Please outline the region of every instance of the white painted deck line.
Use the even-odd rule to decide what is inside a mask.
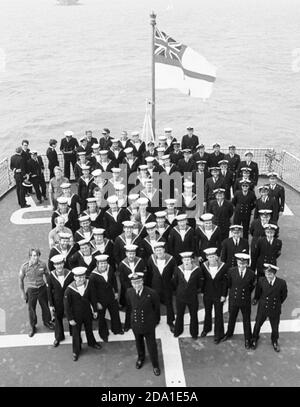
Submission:
[[[10,219],[11,223],[19,225],[26,225],[43,224],[47,224],[51,223],[51,219],[50,217],[44,218],[30,218],[26,219],[22,216],[27,213],[38,212],[52,212],[52,208],[51,205],[43,206],[37,206],[35,202],[32,197],[27,197],[26,200],[27,204],[32,205],[28,208],[21,208],[13,212]]]
[[[286,203],[284,209],[284,210],[282,214],[284,216],[294,216],[294,214],[291,210],[287,205]]]

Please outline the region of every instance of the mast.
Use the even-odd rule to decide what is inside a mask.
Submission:
[[[155,47],[155,33],[156,19],[156,15],[153,10],[150,16],[150,23],[152,27],[152,40],[151,38],[152,44],[152,48],[151,46],[152,54],[151,62],[152,70],[152,98],[151,103],[152,107],[151,111],[152,125],[152,129],[154,138],[155,140],[155,63],[154,59]]]

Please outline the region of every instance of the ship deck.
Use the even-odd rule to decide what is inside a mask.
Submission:
[[[53,387],[62,386],[132,387],[197,386],[209,387],[274,386],[300,386],[300,295],[299,260],[300,201],[299,194],[286,187],[287,203],[288,207],[279,221],[283,249],[278,264],[280,268],[279,275],[286,279],[288,286],[288,297],[283,306],[280,328],[281,353],[275,353],[271,345],[269,321],[264,324],[257,350],[247,351],[244,347],[241,318],[240,314],[233,339],[218,345],[213,344],[212,332],[205,338],[194,340],[190,338],[188,326],[189,319],[186,314],[184,334],[179,338],[174,338],[169,330],[164,317],[157,329],[160,363],[162,374],[158,377],[154,376],[149,358],[141,370],[135,370],[136,352],[132,331],[122,336],[110,334],[108,343],[104,343],[101,351],[88,348],[84,340],[83,350],[77,362],[72,361],[71,339],[67,331],[65,341],[57,348],[53,348],[54,334],[43,326],[38,305],[38,333],[32,338],[28,337],[29,326],[26,304],[21,300],[18,284],[18,274],[20,265],[26,260],[29,247],[40,247],[42,254],[41,259],[46,260],[49,252],[48,239],[50,210],[45,206],[34,206],[28,209],[18,210],[15,190],[8,193],[0,202],[1,223],[0,234],[1,247],[0,296],[0,386],[28,387],[35,386]],[[200,333],[204,316],[202,300],[200,299],[199,313]],[[225,326],[228,320],[227,303],[224,309]],[[252,322],[255,318],[256,307],[252,307]],[[99,339],[95,324],[95,337]]]

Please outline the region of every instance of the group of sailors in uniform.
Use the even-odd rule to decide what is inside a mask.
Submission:
[[[241,310],[246,349],[256,349],[262,324],[268,318],[272,327],[271,342],[276,353],[280,351],[278,331],[281,307],[287,296],[287,283],[277,276],[278,271],[277,260],[281,254],[282,242],[279,238],[279,220],[285,206],[285,192],[274,172],[268,174],[268,182],[257,187],[259,170],[251,151],[246,151],[243,160],[236,152],[235,146],[230,145],[226,154],[222,152],[219,143],[214,144],[212,153],[207,153],[192,128],[188,127],[180,142],[173,137],[171,128],[166,128],[164,136],[159,136],[157,146],[154,141],[144,142],[137,131],[130,136],[124,130],[118,138],[112,137],[106,127],[98,141],[89,130],[77,141],[72,131],[66,131],[60,145],[65,166],[61,169],[56,151],[57,141],[51,138],[47,152],[48,166],[50,171],[49,198],[53,210],[51,219],[52,229],[49,234],[49,256],[47,265],[41,261],[39,249],[30,249],[29,260],[20,269],[20,284],[22,297],[28,301],[31,328],[30,337],[36,333],[36,301],[40,302],[44,324],[51,329],[52,324],[50,315],[54,316],[55,348],[64,340],[63,318],[67,319],[72,337],[73,361],[78,360],[82,344],[81,329],[84,324],[88,345],[96,349],[102,348],[93,335],[93,319],[97,319],[99,335],[103,342],[108,342],[109,334],[121,335],[132,329],[135,336],[138,357],[135,368],[140,369],[145,361],[145,339],[155,375],[160,374],[155,336],[155,329],[165,308],[166,318],[171,334],[178,338],[184,331],[184,315],[187,308],[190,316],[189,330],[192,338],[199,338],[199,293],[203,294],[205,316],[201,338],[205,337],[212,329],[212,312],[214,308],[214,342],[218,344],[233,337],[238,314]],[[224,330],[223,307],[228,296],[228,331]],[[253,305],[258,305],[253,332],[251,326],[251,313]],[[70,168],[74,171],[75,183],[70,183]],[[126,311],[123,325],[120,316],[120,310]],[[110,315],[110,324],[105,317],[107,310]],[[170,181],[166,192],[165,179]],[[47,195],[44,189],[38,197]]]

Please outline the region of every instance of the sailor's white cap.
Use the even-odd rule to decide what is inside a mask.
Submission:
[[[74,134],[74,132],[72,131],[65,131],[64,134],[64,136],[67,136],[65,137],[69,136],[73,136]]]
[[[100,235],[104,234],[105,230],[104,228],[94,228],[93,231],[93,235]]]
[[[138,247],[137,245],[133,244],[127,244],[124,246],[126,251],[131,252],[135,252]]]
[[[93,176],[96,177],[101,175],[102,174],[102,170],[100,169],[95,169],[92,173]]]
[[[87,272],[87,268],[85,267],[76,267],[72,269],[72,273],[76,276],[80,276],[85,274]]]
[[[133,228],[134,226],[134,222],[129,220],[126,220],[122,222],[124,228],[125,227],[129,227]]]
[[[188,220],[187,219],[187,214],[180,214],[178,215],[177,215],[175,219],[178,221]]]
[[[214,215],[210,213],[204,213],[206,214],[202,214],[200,217],[201,220],[204,221],[209,221],[213,219]]]
[[[193,252],[189,252],[188,251],[184,252],[181,252],[180,255],[182,258],[191,258],[193,256]]]
[[[211,255],[215,255],[217,254],[217,250],[219,250],[215,247],[211,247],[203,250],[207,256]]]
[[[118,201],[118,197],[116,195],[112,195],[107,198],[107,202],[110,204],[116,203]]]
[[[87,215],[83,215],[79,217],[78,220],[80,222],[84,222],[90,220],[90,217]]]
[[[96,261],[99,262],[106,262],[109,257],[110,256],[106,254],[103,254],[95,256]]]
[[[71,184],[67,182],[65,182],[61,184],[60,187],[62,189],[66,189],[71,187]]]
[[[64,256],[60,254],[56,254],[58,255],[54,255],[53,258],[52,256],[50,260],[55,264],[62,263],[64,262]]]
[[[236,253],[235,256],[238,260],[247,261],[250,259],[250,255],[246,253]]]
[[[57,202],[60,204],[67,204],[68,202],[68,198],[61,196],[57,198]]]
[[[132,147],[128,147],[124,149],[124,153],[127,154],[128,154],[133,152],[133,148]]]
[[[156,222],[148,222],[143,225],[147,228],[145,229],[152,229],[156,227],[156,225],[157,227]]]
[[[138,205],[147,205],[149,201],[146,197],[139,197],[137,201]]]

